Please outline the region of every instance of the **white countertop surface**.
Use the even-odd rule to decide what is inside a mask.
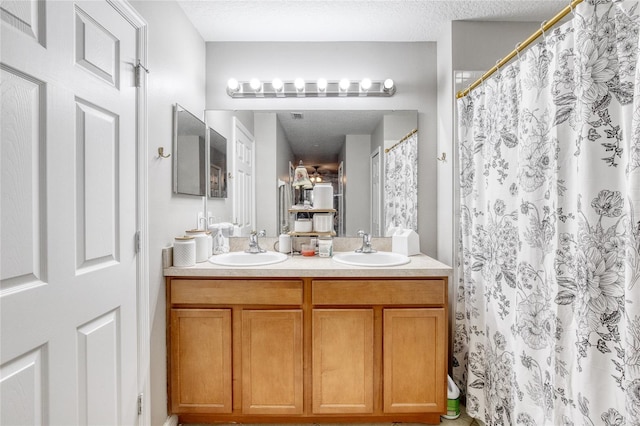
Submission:
[[[286,261],[274,264],[262,266],[243,266],[233,267],[216,265],[206,261],[190,267],[177,267],[169,266],[164,268],[164,275],[174,277],[218,277],[222,278],[239,277],[273,278],[284,277],[332,277],[336,278],[345,277],[439,277],[447,276],[451,278],[452,268],[424,254],[410,256],[410,262],[403,265],[391,267],[372,267],[352,266],[336,262],[331,259],[317,256],[307,257],[297,255],[288,257]]]

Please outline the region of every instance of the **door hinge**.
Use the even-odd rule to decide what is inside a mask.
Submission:
[[[139,88],[141,85],[142,75],[141,77],[142,71],[143,71],[148,74],[150,72],[147,68],[142,65],[139,59],[135,67],[135,86]]]
[[[138,396],[137,400],[138,414],[138,415],[142,415],[143,409],[143,395],[141,392]]]
[[[138,229],[138,231],[136,231],[134,239],[134,245],[135,253],[139,253],[140,252],[141,244],[141,233]]]

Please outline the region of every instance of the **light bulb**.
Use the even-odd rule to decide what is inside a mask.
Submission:
[[[348,79],[344,78],[345,79],[341,79],[339,83],[339,86],[342,91],[347,91],[350,85],[350,81]]]
[[[364,78],[360,83],[360,87],[362,91],[368,91],[371,87],[372,83],[371,79],[367,78]]]
[[[272,80],[272,86],[274,90],[278,92],[282,90],[283,88],[283,83],[281,79],[277,78],[276,78]]]
[[[319,78],[317,82],[317,87],[318,91],[324,92],[326,90],[327,86],[327,80],[323,78]]]
[[[301,78],[296,78],[294,82],[295,87],[297,91],[303,91],[305,88],[305,81]]]
[[[239,82],[234,78],[230,78],[228,81],[227,86],[230,91],[233,92],[237,91],[239,88]]]
[[[384,84],[384,88],[387,92],[388,91],[392,89],[394,85],[394,81],[391,79],[386,79],[383,84]]]
[[[258,79],[254,78],[255,79],[251,79],[250,84],[251,89],[255,90],[253,91],[257,91],[261,90],[262,84]]]

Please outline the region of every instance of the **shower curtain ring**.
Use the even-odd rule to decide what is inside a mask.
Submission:
[[[542,22],[540,26],[542,34],[542,37],[545,42],[546,42],[546,38],[545,29],[544,27],[546,26],[547,22],[546,20]]]
[[[521,42],[517,42],[519,43],[516,43],[515,48],[516,53],[518,62],[520,62],[520,47],[522,43]]]
[[[495,65],[496,69],[496,70],[501,77],[501,75],[500,60],[497,60]]]
[[[571,10],[572,15],[576,16],[575,15],[575,7],[573,1],[574,0],[569,0],[569,6]]]

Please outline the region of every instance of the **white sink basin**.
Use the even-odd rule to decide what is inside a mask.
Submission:
[[[262,253],[247,253],[243,251],[241,252],[231,252],[218,255],[214,255],[207,260],[214,264],[224,266],[260,266],[273,264],[285,261],[288,258],[286,254],[277,252],[269,251]]]
[[[390,252],[378,251],[379,252],[371,253],[343,252],[334,254],[333,260],[337,262],[349,265],[356,266],[386,267],[402,265],[410,262],[410,258],[402,254]]]

